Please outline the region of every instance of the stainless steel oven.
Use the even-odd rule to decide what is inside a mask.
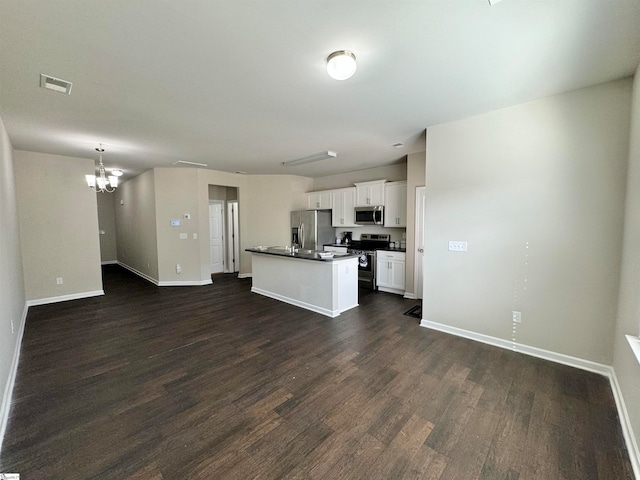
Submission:
[[[377,290],[376,279],[376,249],[383,249],[389,247],[390,235],[386,234],[362,234],[358,242],[354,242],[353,246],[349,250],[350,253],[355,253],[359,255],[358,264],[358,280],[361,287],[369,288],[372,290]]]

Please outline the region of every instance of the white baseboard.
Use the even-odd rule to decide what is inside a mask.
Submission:
[[[130,266],[118,260],[117,264],[122,267],[128,270],[142,278],[152,283],[157,286],[159,285],[159,281],[142,272],[141,272]]]
[[[611,367],[603,364],[542,349],[470,331],[422,319],[420,326],[436,330],[488,344],[510,350],[562,364],[604,375],[609,376],[611,371]]]
[[[210,285],[214,282],[210,279],[206,280],[200,281],[161,281],[156,284],[161,287],[166,286],[199,286]]]
[[[634,473],[636,479],[640,479],[640,450],[635,438],[622,392],[615,373],[615,371],[612,367],[609,379],[619,415],[620,423]]]
[[[609,378],[616,405],[624,439],[626,444],[635,477],[640,480],[640,450],[637,444],[620,387],[613,367],[583,359],[513,342],[490,336],[422,319],[420,325],[424,327],[458,336],[543,359],[603,375]]]
[[[200,286],[209,285],[213,283],[211,278],[205,280],[183,281],[160,281],[151,277],[148,275],[143,273],[128,265],[118,261],[118,265],[119,265],[135,274],[159,287],[172,286]]]
[[[271,298],[296,306],[321,314],[333,318],[337,317],[341,312],[347,310],[332,310],[324,308],[284,296],[279,294],[254,287],[250,288],[253,293],[257,293],[267,297]]]
[[[101,265],[105,265],[118,264],[118,261],[116,260],[111,260],[109,261],[101,261]]]
[[[405,292],[403,297],[407,299],[415,299],[417,298],[415,294],[410,292]]]
[[[243,274],[238,273],[238,278],[252,278],[252,273],[241,273]]]
[[[0,453],[1,455],[3,441],[8,421],[10,411],[12,395],[18,368],[22,340],[23,338],[28,310],[28,305],[25,303],[22,316],[20,320],[12,362],[9,372],[9,376],[5,385],[1,404],[0,405]]]
[[[83,292],[80,293],[51,297],[44,298],[32,300],[27,300],[27,306],[34,306],[55,303],[72,300],[87,298],[104,295],[104,290],[99,290],[95,291]]]

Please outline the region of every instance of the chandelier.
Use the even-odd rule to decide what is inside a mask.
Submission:
[[[99,175],[86,175],[85,177],[88,185],[95,193],[110,193],[114,192],[118,185],[118,177],[123,174],[122,170],[112,169],[111,174],[107,177],[105,168],[103,164],[102,155],[104,148],[102,148],[102,143],[100,146],[94,149],[99,153]]]

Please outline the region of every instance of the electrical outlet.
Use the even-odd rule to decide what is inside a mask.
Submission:
[[[181,273],[181,266],[182,265],[178,264],[176,266],[176,273],[179,274]]]
[[[193,233],[193,239],[196,240],[198,239],[198,235],[197,233]]]
[[[512,311],[512,322],[515,323],[522,323],[522,316],[521,312],[517,311]]]
[[[15,332],[14,322],[12,318],[11,323],[11,331],[13,335]]]
[[[57,277],[56,280],[56,284],[61,285],[63,284],[63,277]]]
[[[448,249],[449,251],[453,251],[466,252],[467,250],[467,242],[461,241],[449,241],[448,245]]]

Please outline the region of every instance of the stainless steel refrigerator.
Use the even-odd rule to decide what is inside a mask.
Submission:
[[[331,211],[325,210],[304,210],[291,212],[291,243],[297,245],[301,248],[315,250],[321,250],[324,244],[330,244],[334,243],[334,239],[335,230],[331,225]]]

